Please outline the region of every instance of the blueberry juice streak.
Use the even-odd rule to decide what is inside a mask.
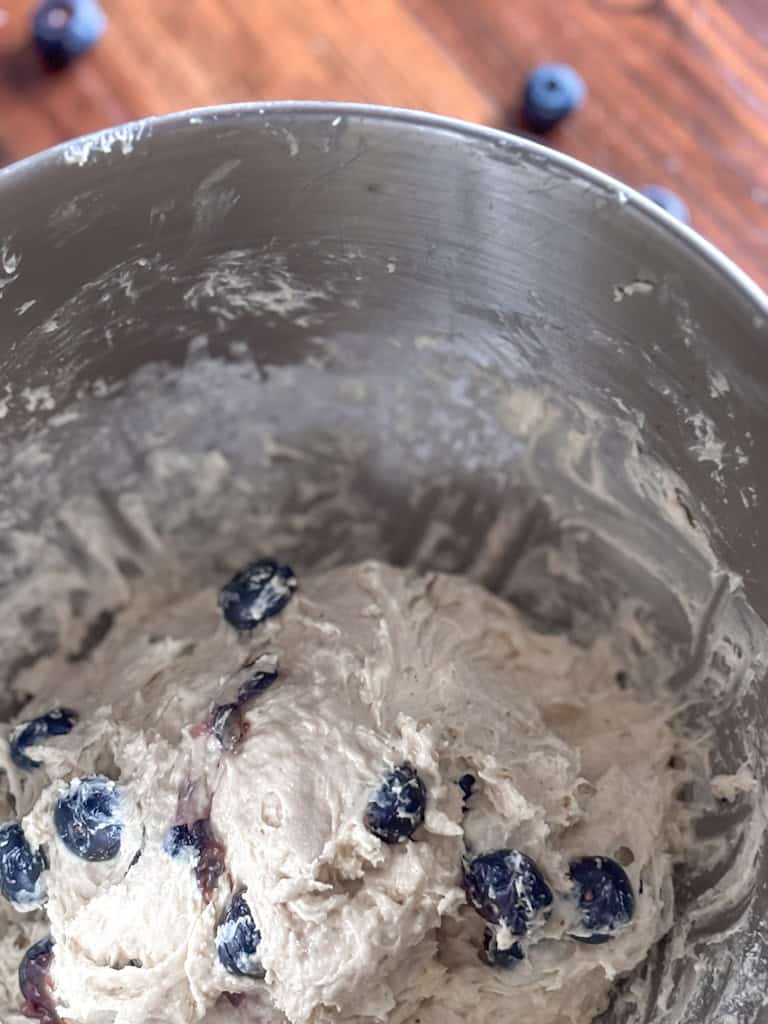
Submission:
[[[196,880],[206,903],[211,902],[221,876],[226,868],[226,848],[214,835],[208,818],[201,818],[191,824],[175,825],[169,834],[165,847],[170,856],[174,858],[187,857],[193,862]]]

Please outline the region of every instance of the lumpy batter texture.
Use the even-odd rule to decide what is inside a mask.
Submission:
[[[89,660],[40,668],[36,694],[19,721],[54,715],[31,729],[5,728],[2,820],[22,824],[21,863],[45,868],[31,881],[5,867],[4,876],[19,887],[0,909],[0,1019],[22,1021],[17,969],[26,948],[50,935],[55,943],[27,961],[27,1011],[46,1021],[188,1024],[193,1021],[382,1022],[405,1024],[587,1022],[607,1005],[614,979],[639,963],[672,922],[671,866],[683,853],[685,833],[673,795],[681,777],[662,684],[671,667],[660,654],[640,608],[619,607],[613,625],[583,644],[530,626],[519,611],[461,577],[415,574],[371,562],[298,580],[298,589],[278,585],[276,604],[253,629],[233,629],[238,595],[230,589],[221,609],[211,591],[171,599],[161,591],[129,606]]]

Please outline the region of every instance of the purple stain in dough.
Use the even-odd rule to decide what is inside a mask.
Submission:
[[[19,988],[25,1001],[22,1009],[23,1015],[37,1020],[42,1024],[61,1024],[55,1005],[53,985],[50,972],[54,954],[54,943],[52,937],[46,937],[36,943],[25,952],[18,969]]]

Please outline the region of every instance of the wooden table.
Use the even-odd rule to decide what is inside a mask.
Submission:
[[[572,62],[586,78],[591,94],[585,107],[550,140],[552,144],[634,185],[662,183],[678,191],[690,205],[695,226],[764,285],[768,285],[768,0],[102,0],[110,16],[110,31],[92,53],[66,72],[45,73],[28,42],[32,0],[0,0],[0,161],[8,162],[67,138],[136,117],[206,104],[277,98],[343,99],[415,107],[499,126],[515,126],[521,85],[528,68],[544,59]]]

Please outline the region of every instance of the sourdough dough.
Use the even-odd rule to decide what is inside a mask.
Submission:
[[[41,769],[19,773],[2,743],[8,793],[1,794],[3,818],[20,817],[30,844],[45,847],[50,864],[46,911],[22,915],[5,905],[0,912],[0,1019],[21,1022],[16,970],[23,949],[50,930],[56,942],[52,973],[58,1016],[77,1024],[187,1024],[198,1021],[426,1024],[587,1022],[607,1005],[613,979],[638,964],[672,923],[671,868],[685,841],[674,790],[679,783],[668,707],[659,694],[665,668],[641,613],[630,605],[616,610],[615,623],[586,645],[533,628],[518,611],[461,577],[415,574],[371,562],[302,579],[288,607],[250,633],[237,633],[223,621],[210,590],[193,596],[150,595],[122,612],[108,637],[86,662],[50,667],[22,720],[61,705],[76,709],[80,720],[71,733],[33,747]],[[637,900],[634,921],[608,943],[590,946],[567,938],[570,902],[558,896],[548,922],[513,970],[491,967],[480,958],[485,923],[467,903],[462,886],[462,854],[512,846],[532,857],[555,892],[568,893],[567,863],[576,856],[609,856],[624,864]],[[53,806],[69,780],[97,773],[119,780],[124,826],[120,856],[104,863],[81,861],[62,846],[53,826]],[[428,789],[426,819],[412,842],[383,844],[364,826],[365,807],[387,767],[406,762],[415,767]],[[267,976],[262,982],[228,974],[216,956],[215,931],[233,894],[243,889],[262,937],[258,952]],[[204,728],[212,706],[232,700],[245,664],[267,654],[278,661],[279,679],[248,705],[240,748],[226,751]],[[171,858],[164,847],[172,824],[209,815],[227,866],[207,901],[188,858]],[[458,780],[469,772],[478,780],[466,807]]]

